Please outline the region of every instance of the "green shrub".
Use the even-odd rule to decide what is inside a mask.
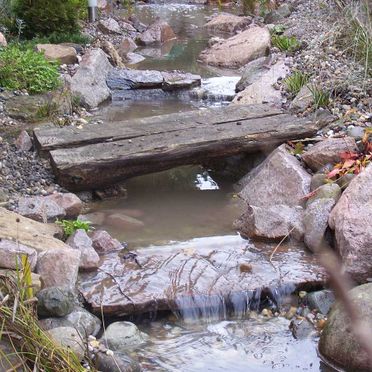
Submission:
[[[310,76],[299,71],[295,71],[288,77],[284,79],[283,83],[286,89],[290,94],[294,96],[298,94],[302,87],[308,83]]]
[[[276,47],[282,51],[290,52],[292,53],[300,49],[301,45],[294,35],[293,37],[288,37],[284,35],[281,35],[273,34],[271,38],[272,44]]]
[[[330,100],[330,93],[315,85],[311,85],[313,86],[309,86],[309,88],[312,94],[314,102],[314,105],[316,109],[323,107],[325,108],[329,106]]]
[[[53,62],[47,61],[42,53],[35,52],[31,49],[22,50],[18,45],[13,45],[0,50],[0,86],[7,89],[16,90],[26,89],[30,93],[40,93],[56,89],[60,84],[58,68],[58,64]]]
[[[62,226],[64,233],[67,237],[71,236],[73,233],[80,229],[82,229],[86,231],[87,232],[92,230],[94,228],[91,226],[91,222],[87,221],[83,221],[81,220],[78,219],[74,220],[69,220],[55,221],[58,225]]]
[[[25,23],[23,34],[27,39],[36,36],[45,36],[55,32],[60,33],[76,33],[79,29],[78,21],[80,13],[80,6],[82,5],[82,1],[78,0],[56,0],[52,1],[48,0],[16,0],[14,6],[14,12],[17,18],[22,19]]]

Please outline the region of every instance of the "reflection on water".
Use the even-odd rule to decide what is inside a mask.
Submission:
[[[240,208],[231,196],[232,188],[223,184],[220,188],[214,180],[210,177],[206,171],[199,167],[187,166],[160,173],[134,178],[127,183],[128,193],[128,198],[103,201],[92,206],[92,212],[101,213],[103,221],[99,227],[107,230],[120,240],[128,242],[130,247],[154,244],[164,244],[170,241],[182,241],[197,237],[228,234],[233,232],[232,223],[240,212]],[[126,219],[112,218],[113,215],[124,215]],[[94,220],[93,216],[88,215],[88,219]],[[139,221],[138,225],[134,221]]]
[[[318,358],[316,350],[317,340],[313,339],[298,340],[294,339],[289,329],[289,321],[282,317],[267,319],[260,316],[244,320],[222,321],[210,324],[201,322],[197,323],[188,323],[169,321],[152,322],[146,326],[140,328],[151,336],[149,342],[133,353],[140,362],[144,371],[169,371],[200,372],[205,371],[262,372],[271,370],[290,371],[328,371]]]

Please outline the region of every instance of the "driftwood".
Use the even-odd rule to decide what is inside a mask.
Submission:
[[[213,158],[224,157],[244,152],[255,152],[291,140],[314,135],[325,122],[290,115],[264,105],[244,106],[232,105],[227,107],[181,113],[110,123],[102,125],[88,125],[81,129],[72,127],[60,128],[40,128],[33,131],[39,151],[49,151],[52,165],[61,185],[72,190],[79,190],[101,188],[134,176],[165,170],[176,166],[188,164],[201,164]]]

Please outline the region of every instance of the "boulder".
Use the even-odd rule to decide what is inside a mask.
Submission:
[[[303,169],[297,158],[289,153],[286,145],[283,144],[271,153],[266,160],[240,180],[239,184],[242,188],[239,196],[249,204],[264,208],[270,206],[280,204],[291,206],[295,206],[304,204],[304,197],[309,193],[310,189],[311,176]]]
[[[101,327],[101,323],[100,319],[86,310],[77,306],[74,310],[67,315],[59,318],[55,317],[47,318],[39,320],[39,323],[44,330],[50,330],[54,328],[63,327],[71,327],[77,330],[82,338],[86,338],[90,335],[96,336],[99,332]]]
[[[128,53],[135,51],[138,48],[136,44],[132,38],[127,37],[122,40],[117,49],[117,51],[119,55],[122,59],[126,59]]]
[[[114,251],[118,250],[123,249],[123,247],[121,243],[116,239],[112,238],[110,234],[103,230],[97,230],[95,231],[94,231],[91,237],[93,244],[94,249],[95,249],[98,254],[105,254]]]
[[[130,23],[122,21],[120,25],[122,30],[124,31],[124,33],[131,35],[135,35],[136,31],[136,27],[135,29]]]
[[[247,86],[244,90],[238,93],[232,102],[245,105],[254,104],[269,103],[280,107],[282,102],[281,90],[274,88],[274,84],[276,84],[279,79],[283,79],[289,72],[289,67],[285,64],[285,60],[281,59],[269,68],[266,72],[262,72],[258,78],[252,84]]]
[[[327,315],[331,308],[335,300],[335,297],[333,291],[325,289],[326,290],[322,290],[308,293],[306,297],[306,301],[308,306],[311,310],[316,310],[320,312],[324,315]]]
[[[61,193],[57,192],[45,197],[53,201],[58,205],[65,210],[66,217],[69,218],[76,218],[81,212],[83,207],[83,203],[82,202],[75,194],[71,193]]]
[[[128,65],[132,65],[137,64],[145,60],[145,56],[144,58],[141,54],[129,52],[126,56],[126,62]]]
[[[106,40],[105,40],[100,43],[100,45],[101,49],[107,54],[110,62],[114,67],[124,68],[125,66],[121,56],[120,56],[112,43]]]
[[[67,239],[66,244],[72,248],[77,250],[81,252],[80,260],[79,269],[84,270],[93,270],[99,267],[99,257],[96,251],[94,250],[92,241],[87,234],[85,230],[79,228],[76,232]]]
[[[61,64],[74,64],[78,62],[77,54],[75,48],[68,46],[56,44],[37,44],[35,49],[39,52],[43,52],[46,59],[53,61],[57,61]]]
[[[31,150],[33,146],[32,140],[27,132],[28,131],[22,130],[15,142],[15,144],[18,149],[26,152]]]
[[[139,32],[144,32],[147,28],[147,26],[139,20],[137,16],[133,14],[131,14],[128,19],[136,30]]]
[[[53,200],[47,197],[37,196],[35,197],[21,197],[18,202],[17,212],[24,216],[40,222],[53,222],[66,216],[66,211],[60,206]]]
[[[109,348],[114,351],[122,351],[129,348],[135,347],[145,342],[145,341],[148,336],[139,330],[136,325],[130,322],[124,321],[118,321],[120,322],[115,322],[109,325],[102,336],[101,341]]]
[[[245,238],[272,240],[280,240],[285,237],[292,236],[298,240],[302,239],[303,235],[302,216],[303,212],[302,207],[290,207],[286,205],[274,205],[263,208],[254,206],[248,206],[247,210],[239,219],[234,222],[234,226],[241,234]]]
[[[0,208],[0,238],[15,241],[28,247],[33,248],[38,252],[52,249],[63,249],[67,247],[63,242],[58,239],[54,238],[54,236],[62,236],[62,232],[60,227],[54,224],[44,224],[24,217],[14,212],[9,211],[4,208]]]
[[[97,27],[102,33],[107,34],[122,34],[122,30],[119,24],[116,20],[112,18],[107,18],[109,19],[100,20],[97,25]]]
[[[31,269],[31,271],[34,271],[36,265],[37,259],[37,253],[35,249],[31,248],[20,243],[16,241],[8,240],[0,237],[0,268],[13,269],[22,269],[22,256],[27,256]]]
[[[5,47],[7,46],[7,41],[3,33],[0,32],[0,46]]]
[[[289,107],[291,111],[297,112],[301,112],[303,111],[313,104],[314,100],[313,95],[311,91],[307,85],[306,85],[301,88],[299,92],[296,96],[291,103]]]
[[[302,159],[312,170],[317,171],[322,167],[328,163],[334,164],[341,161],[340,154],[343,152],[358,151],[358,149],[354,138],[348,137],[342,138],[329,138],[317,143],[308,150],[302,154]]]
[[[55,250],[50,250],[40,253],[38,259],[36,269],[37,272],[41,277],[44,287],[53,287],[57,286],[74,288],[77,280],[81,252],[74,249],[53,249]]]
[[[142,370],[139,364],[135,361],[125,354],[121,352],[115,352],[114,355],[108,355],[102,352],[98,352],[96,356],[96,368],[103,372],[141,372]]]
[[[271,37],[268,29],[263,27],[254,26],[220,43],[217,43],[202,52],[199,57],[200,61],[206,64],[219,67],[238,68],[255,59],[266,55],[270,46]]]
[[[73,95],[80,97],[81,103],[89,108],[95,108],[110,97],[110,91],[106,84],[106,78],[108,74],[112,69],[112,67],[105,53],[100,49],[92,49],[85,54],[80,65],[80,67],[71,80],[71,90]]]
[[[358,341],[353,334],[353,326],[341,303],[336,302],[331,311],[320,338],[319,345],[319,351],[324,357],[337,365],[348,371],[371,371],[367,354],[361,347]],[[359,286],[352,289],[349,294],[357,312],[363,322],[366,333],[372,334],[372,283]]]
[[[54,328],[48,331],[49,334],[54,341],[59,345],[63,347],[67,348],[71,350],[76,354],[79,359],[83,359],[85,352],[85,347],[84,342],[78,332],[74,328],[70,327],[57,327],[59,328]]]
[[[292,8],[291,4],[283,3],[276,9],[271,10],[265,17],[264,20],[266,24],[270,24],[277,23],[284,20],[286,18],[290,16],[292,12]]]
[[[44,317],[55,317],[63,317],[71,313],[75,305],[75,298],[74,294],[70,288],[58,287],[49,287],[41,290],[37,295],[38,302],[37,303],[37,307],[38,315]]]
[[[221,13],[208,22],[204,26],[210,33],[221,34],[234,34],[247,28],[251,22],[251,17],[242,17],[226,13]]]
[[[137,38],[137,42],[141,45],[162,44],[168,41],[176,38],[176,36],[172,29],[168,24],[168,23],[159,19],[151,25]]]
[[[354,280],[361,283],[372,277],[372,252],[371,248],[372,236],[372,165],[369,165],[366,169],[353,179],[345,191],[332,211],[328,221],[331,228],[335,231],[336,247],[342,259],[344,267]]]
[[[239,81],[236,85],[236,89],[235,89],[237,93],[244,90],[247,87],[253,83],[261,77],[268,70],[268,66],[270,62],[270,57],[260,57],[250,62],[243,67],[242,73],[241,77]]]

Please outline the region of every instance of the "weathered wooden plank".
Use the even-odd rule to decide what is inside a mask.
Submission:
[[[68,127],[60,128],[54,127],[48,128],[42,127],[34,129],[34,135],[38,149],[42,151],[51,150],[58,148],[67,148],[96,143],[118,141],[156,134],[162,134],[189,128],[197,128],[231,122],[249,120],[256,118],[262,118],[279,115],[281,114],[281,110],[273,108],[267,105],[254,105],[248,106],[238,105],[232,106],[231,106],[164,115],[119,122],[113,122],[100,125],[87,125],[81,129],[74,127]]]
[[[149,131],[144,135],[107,142],[96,143],[78,147],[55,149],[50,152],[52,164],[60,184],[65,187],[72,190],[80,190],[104,187],[131,177],[148,173],[164,170],[178,165],[203,163],[209,159],[228,156],[243,152],[254,152],[292,139],[303,138],[315,134],[323,123],[304,118],[297,118],[291,115],[275,113],[274,115],[238,120],[230,120],[222,114],[220,122],[214,118],[203,116],[204,124],[187,126],[159,133]]]

